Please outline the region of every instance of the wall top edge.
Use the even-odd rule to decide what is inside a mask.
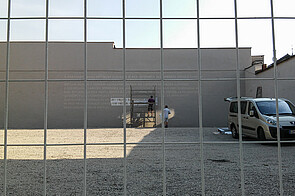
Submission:
[[[44,44],[47,42],[39,41],[11,41],[8,43],[19,44],[36,44]],[[77,42],[55,41],[50,41],[49,44],[84,44],[84,42]],[[158,50],[161,48],[149,48],[133,47],[127,48],[126,46],[126,49],[131,50]],[[236,49],[236,47],[202,47],[199,49]],[[87,42],[87,44],[107,44],[114,45],[114,42]],[[169,50],[181,49],[190,50],[195,50],[199,48],[164,48],[162,49]],[[239,47],[239,49],[250,49],[253,47]],[[8,42],[4,41],[0,41],[0,44],[5,44]],[[112,48],[120,50],[124,48],[116,47],[114,47]]]

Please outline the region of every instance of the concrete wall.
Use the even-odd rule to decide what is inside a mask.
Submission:
[[[246,77],[250,78],[254,77],[259,80],[248,80],[247,79],[245,88],[246,90],[246,96],[253,97],[257,96],[256,95],[256,91],[257,87],[261,86],[262,88],[262,96],[265,97],[275,97],[274,84],[274,68],[271,68],[264,71],[255,75],[254,72],[254,68],[251,69],[246,71]],[[281,63],[277,66],[278,72],[278,95],[279,97],[288,99],[294,103],[295,103],[295,82],[294,78],[295,74],[295,58],[292,58],[288,60]]]
[[[49,43],[48,56],[49,81],[48,118],[48,128],[83,128],[84,84],[83,80],[84,74],[84,43]],[[123,49],[113,48],[113,43],[87,43],[87,67],[88,85],[88,128],[99,127],[122,127],[122,106],[111,106],[111,98],[123,98],[123,92],[123,64]],[[165,86],[165,104],[175,111],[175,115],[168,124],[172,127],[185,127],[198,126],[198,80],[197,49],[164,49],[163,55]],[[226,126],[227,114],[227,104],[223,101],[223,97],[236,96],[236,50],[232,48],[201,49],[202,80],[203,110],[204,126]],[[9,128],[44,128],[44,98],[45,94],[43,81],[27,82],[14,82],[9,82]],[[141,89],[149,89],[156,85],[157,92],[156,97],[159,104],[161,100],[160,93],[161,81],[160,49],[126,49],[126,59],[127,97],[129,97],[129,87]],[[11,43],[9,75],[10,79],[36,79],[43,80],[45,76],[45,43]],[[5,78],[6,56],[6,43],[0,43],[0,88],[0,92],[5,96]],[[241,70],[251,64],[251,48],[240,48],[240,62]],[[0,111],[0,123],[3,127],[4,96],[1,96]],[[144,79],[152,79],[155,81],[141,81]],[[72,79],[72,81],[61,81],[65,79]],[[244,84],[242,84],[242,92],[244,92]],[[215,79],[222,78],[222,80]]]

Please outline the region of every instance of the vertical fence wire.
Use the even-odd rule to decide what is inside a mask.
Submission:
[[[124,195],[127,196],[127,144],[126,146],[127,141],[126,124],[126,34],[126,24],[125,4],[125,0],[122,0],[122,4],[123,24],[123,55],[122,53],[123,61],[123,128],[124,136],[123,134],[124,146],[124,169],[124,180],[123,178],[124,184]]]
[[[278,89],[277,70],[277,62],[276,53],[275,34],[274,18],[273,7],[273,0],[270,0],[271,8],[271,15],[272,33],[273,52],[274,74],[274,88],[275,92],[276,108],[276,118],[277,124],[276,122],[277,130],[277,139],[278,153],[278,157],[279,183],[280,195],[283,195],[283,189],[282,170],[282,166],[281,147],[280,129],[279,120],[279,116],[278,97]]]
[[[163,168],[162,180],[163,190],[163,196],[167,195],[166,194],[166,172],[165,145],[165,136],[164,117],[164,76],[164,72],[163,53],[163,2],[164,1],[160,0],[160,63],[161,69],[160,67],[161,75],[161,109],[162,113],[161,117],[162,125],[162,150]]]
[[[241,93],[241,86],[240,71],[239,54],[238,29],[237,10],[237,0],[234,0],[235,21],[235,41],[236,47],[235,45],[236,51],[236,75],[237,87],[238,107],[238,123],[239,123],[238,127],[239,133],[239,148],[240,168],[240,172],[241,188],[241,192],[243,196],[245,195],[245,191],[244,172],[244,160],[242,138],[242,129],[241,110],[241,99],[240,101]]]
[[[3,189],[4,195],[7,195],[7,147],[8,125],[9,86],[10,48],[10,40],[11,22],[10,18],[11,12],[11,0],[8,0],[7,32],[6,61],[5,99],[4,124],[4,180]],[[243,155],[241,108],[241,84],[240,73],[239,56],[238,33],[237,0],[234,0],[235,8],[235,29],[236,51],[236,62],[237,64],[236,71],[238,109],[239,151],[241,172],[240,174],[242,195],[245,195],[244,168]],[[84,95],[85,99],[84,106],[84,165],[83,188],[83,195],[86,195],[87,185],[87,170],[86,166],[87,129],[88,100],[87,93],[87,0],[84,0]],[[199,101],[199,119],[200,141],[201,170],[202,190],[202,195],[205,195],[205,183],[203,146],[202,99],[202,86],[201,79],[202,75],[201,70],[200,31],[199,4],[199,0],[197,0],[197,34],[198,46],[197,50],[198,60],[197,64],[199,71],[198,89],[199,89],[198,97]],[[164,73],[163,50],[163,2],[160,0],[160,49],[161,81],[161,108],[162,114],[161,118],[162,124],[162,147],[163,169],[162,184],[163,182],[163,195],[166,195],[166,176],[165,143],[164,112]],[[273,49],[274,73],[274,84],[276,104],[277,132],[278,155],[279,171],[279,178],[280,194],[283,195],[282,165],[281,148],[281,143],[279,123],[278,102],[278,90],[277,67],[274,20],[273,9],[273,0],[270,0],[271,6],[272,35]],[[46,195],[46,182],[47,174],[46,170],[47,138],[48,114],[48,14],[49,0],[46,0],[46,4],[45,55],[45,83],[44,81],[45,97],[44,124],[44,177],[43,181],[44,195]],[[123,4],[123,83],[124,87],[123,92],[123,113],[124,143],[124,195],[127,195],[127,162],[126,129],[126,34],[125,0],[122,0]]]
[[[198,82],[198,91],[199,91],[198,95],[198,99],[199,101],[198,105],[199,113],[198,111],[199,117],[199,128],[200,146],[200,152],[201,176],[201,191],[203,196],[205,196],[205,174],[204,157],[204,153],[203,134],[203,119],[202,100],[202,80],[201,82],[202,76],[202,68],[201,61],[200,36],[200,20],[199,11],[200,9],[199,4],[199,0],[196,0],[197,4],[197,11],[196,9],[197,15],[197,54],[198,62],[197,60],[198,71],[199,69],[198,74],[199,79]]]
[[[8,115],[9,95],[9,76],[10,56],[10,25],[11,5],[11,0],[8,0],[8,9],[7,28],[7,36],[6,61],[6,71],[5,90],[5,109],[4,113],[5,117],[4,122],[4,163],[4,178],[3,189],[4,195],[7,195],[7,147],[8,121]]]
[[[46,14],[45,33],[45,76],[44,87],[45,93],[44,116],[44,156],[43,158],[44,164],[43,168],[44,166],[43,189],[43,195],[46,196],[47,188],[47,136],[48,118],[48,24],[49,4],[49,0],[46,0]]]
[[[87,132],[88,106],[88,97],[87,92],[88,94],[87,87],[87,0],[84,0],[84,100],[85,98],[84,103],[84,151],[83,155],[84,165],[83,186],[83,195],[86,196],[87,194],[87,160],[86,162],[87,154]]]

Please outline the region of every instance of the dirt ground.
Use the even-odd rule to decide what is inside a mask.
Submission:
[[[47,148],[47,159],[83,159],[84,155],[84,129],[49,129],[47,132],[47,137],[46,141],[48,145]],[[25,129],[21,130],[8,130],[7,138],[7,145],[26,145],[31,144],[40,146],[9,146],[7,149],[7,155],[8,159],[38,160],[39,159],[43,160],[44,155],[44,130],[34,129],[32,130]],[[123,158],[124,156],[123,146],[124,140],[124,129],[88,129],[86,135],[86,142],[92,144],[96,143],[103,144],[108,144],[99,146],[91,145],[87,146],[87,158]],[[145,136],[150,134],[154,129],[127,129],[126,133],[127,139],[127,143],[139,143]],[[135,145],[128,145],[127,150],[127,155],[128,155]],[[3,159],[3,148],[0,148],[0,158]],[[0,138],[4,137],[4,132],[3,129],[0,133]],[[61,146],[51,146],[55,144],[64,144]],[[0,144],[3,144],[4,140],[2,139]],[[109,145],[113,143],[116,145]]]
[[[127,129],[126,133],[127,139],[126,177],[127,181],[127,195],[162,195],[163,187],[163,157],[165,157],[165,170],[167,195],[201,195],[201,153],[199,141],[200,131],[196,128],[168,128],[165,132],[165,154],[164,156],[162,143],[164,134],[162,129]],[[87,157],[86,164],[87,195],[124,195],[124,162],[123,129],[88,129],[86,136],[87,144],[86,153]],[[82,195],[83,191],[84,163],[84,130],[76,129],[48,129],[47,134],[46,189],[48,195]],[[43,159],[44,153],[44,130],[8,130],[7,167],[7,195],[43,195],[44,163]],[[216,128],[205,128],[203,152],[204,158],[205,189],[206,195],[241,195],[241,172],[238,141],[233,139],[228,135],[219,134]],[[243,144],[243,158],[245,181],[245,195],[279,195],[279,184],[278,149],[276,144],[263,145],[256,143]],[[295,158],[294,144],[282,145],[281,153],[282,157],[282,167],[284,195],[295,195],[295,168],[294,164]],[[4,171],[3,139],[0,139],[0,195],[3,195]],[[3,129],[0,133],[0,138],[4,137]],[[256,142],[246,138],[245,141]]]

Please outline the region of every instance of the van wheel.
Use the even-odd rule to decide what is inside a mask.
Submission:
[[[257,139],[261,141],[265,141],[266,140],[264,132],[264,130],[260,127],[259,129],[258,127],[257,135]]]
[[[231,128],[232,136],[234,139],[238,139],[239,136],[236,128],[235,125],[232,125]]]

